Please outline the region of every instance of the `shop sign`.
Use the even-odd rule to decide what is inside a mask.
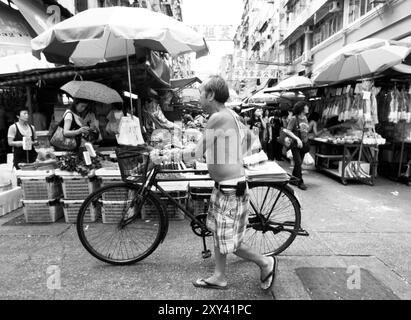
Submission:
[[[261,70],[252,68],[248,69],[242,69],[238,68],[233,71],[231,80],[253,79],[264,79],[277,78],[279,74],[278,69],[269,69]]]
[[[235,33],[235,26],[231,25],[191,25],[191,28],[203,35],[207,42],[208,41],[233,41],[233,40]]]

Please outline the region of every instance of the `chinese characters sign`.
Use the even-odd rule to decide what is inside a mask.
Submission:
[[[235,32],[235,26],[231,25],[191,25],[191,29],[192,28],[199,33],[203,35],[207,42],[208,41],[233,41],[234,36]]]
[[[253,79],[262,79],[277,78],[280,71],[276,68],[272,68],[268,69],[260,70],[253,68],[241,69],[243,68],[236,68],[238,69],[234,69],[231,80]]]

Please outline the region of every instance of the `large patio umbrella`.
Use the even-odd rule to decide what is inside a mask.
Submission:
[[[401,63],[411,52],[411,43],[407,43],[382,39],[370,38],[346,46],[341,49],[330,56],[313,71],[312,79],[316,85],[320,85],[338,82],[348,80],[361,79],[384,71],[392,67]]]
[[[90,9],[82,12],[55,25],[32,40],[33,55],[39,57],[40,52],[44,53],[49,62],[67,64],[71,63],[76,65],[87,66],[109,61],[118,60],[136,53],[134,45],[156,51],[167,52],[174,56],[195,51],[198,57],[208,53],[208,49],[203,37],[185,24],[164,14],[151,11],[143,8],[125,7],[109,7]]]
[[[270,88],[265,89],[264,92],[275,92],[299,89],[312,87],[313,85],[312,81],[308,78],[303,76],[292,76],[280,82],[275,86]]]
[[[42,51],[49,62],[64,64],[72,64],[80,66],[87,66],[99,63],[127,58],[129,84],[131,93],[131,80],[129,64],[129,56],[140,52],[143,47],[156,51],[167,52],[173,56],[196,51],[198,57],[208,54],[208,49],[203,37],[192,29],[181,22],[165,15],[142,8],[126,7],[109,7],[103,8],[89,9],[78,14],[55,25],[35,38],[31,42],[33,53],[37,58]]]

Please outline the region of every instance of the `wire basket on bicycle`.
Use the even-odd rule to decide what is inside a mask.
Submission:
[[[150,159],[150,155],[151,147],[144,145],[139,146],[123,146],[115,150],[120,171],[123,182],[144,183],[148,172],[155,166]]]

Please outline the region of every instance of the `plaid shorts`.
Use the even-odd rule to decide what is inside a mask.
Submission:
[[[219,248],[220,254],[226,254],[235,252],[242,243],[248,221],[248,211],[249,199],[248,188],[244,195],[239,197],[236,196],[236,191],[229,189],[223,192],[214,187],[210,200],[210,203],[206,223],[208,229],[213,232],[215,247]]]

